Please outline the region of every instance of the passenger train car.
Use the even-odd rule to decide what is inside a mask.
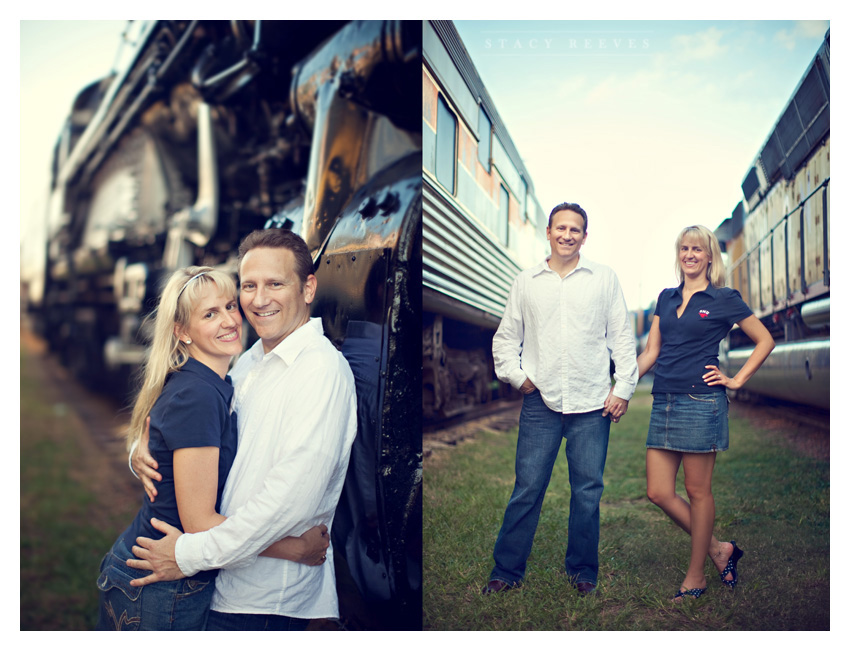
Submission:
[[[325,332],[348,359],[357,382],[358,430],[346,483],[332,531],[340,588],[356,597],[341,600],[345,625],[354,628],[421,629],[421,438],[419,329],[421,321],[421,155],[419,74],[422,30],[421,21],[147,21],[131,23],[134,42],[125,66],[79,92],[55,151],[43,297],[36,305],[38,323],[51,348],[80,379],[103,390],[121,386],[122,371],[134,368],[145,356],[145,339],[139,325],[156,304],[160,283],[175,269],[192,264],[215,265],[234,271],[238,242],[257,228],[289,228],[303,235],[314,260],[318,291],[311,315],[322,318]]]
[[[715,232],[728,255],[729,281],[773,334],[778,345],[756,375],[745,385],[748,392],[821,408],[829,409],[830,307],[830,40],[828,33],[742,181],[743,199]],[[728,338],[725,363],[731,376],[741,368],[753,347],[745,334],[735,327]]]
[[[449,21],[425,21],[423,28],[422,98],[423,194],[423,417],[425,421],[443,419],[470,411],[512,390],[495,379],[492,357],[492,336],[498,326],[513,278],[523,269],[537,263],[545,253],[546,218],[534,194],[532,180],[454,25]]]

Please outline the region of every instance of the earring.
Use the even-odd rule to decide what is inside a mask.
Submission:
[[[189,339],[185,342],[187,345],[191,345],[192,341],[193,340]]]

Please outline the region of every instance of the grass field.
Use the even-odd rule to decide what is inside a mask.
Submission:
[[[777,630],[830,630],[829,553],[829,462],[811,459],[780,443],[776,435],[734,415],[730,417],[731,449],[718,455],[713,484],[716,503],[716,534],[720,540],[735,539],[745,554],[739,565],[740,581],[734,592],[723,587],[713,566],[705,562],[709,588],[702,598],[675,605],[669,601],[680,585],[689,561],[689,538],[645,497],[645,440],[651,397],[642,389],[631,402],[628,414],[611,431],[601,512],[600,573],[597,594],[582,599],[567,583],[563,567],[570,496],[566,459],[560,455],[547,494],[522,589],[486,596],[480,594],[492,568],[492,550],[513,485],[516,432],[483,431],[451,451],[436,451],[424,461],[424,626],[426,630],[592,630],[615,631],[679,630],[732,631]],[[679,493],[685,495],[680,472]]]
[[[566,461],[559,458],[547,496],[523,589],[484,598],[480,592],[490,573],[492,548],[512,486],[516,433],[483,432],[450,452],[437,452],[425,460],[423,621],[426,630],[829,630],[829,462],[812,459],[781,444],[775,434],[732,416],[730,451],[719,455],[714,482],[717,505],[717,534],[722,539],[734,538],[746,553],[740,565],[741,581],[733,594],[722,588],[715,572],[708,572],[709,590],[699,601],[672,606],[667,599],[678,587],[688,562],[689,539],[644,497],[644,437],[649,414],[648,395],[636,395],[624,420],[612,428],[602,506],[599,588],[595,597],[581,599],[566,583],[563,568],[569,499]],[[96,447],[72,408],[49,394],[38,375],[39,360],[22,353],[20,396],[20,626],[22,630],[85,630],[93,628],[97,609],[96,577],[99,560],[138,509],[138,487],[123,485],[130,473],[112,471],[104,451]]]
[[[20,521],[20,630],[92,630],[97,619],[98,595],[95,583],[101,558],[111,546],[116,536],[132,519],[138,504],[129,502],[104,473],[106,465],[102,450],[95,448],[72,407],[54,399],[38,379],[38,360],[21,352]]]

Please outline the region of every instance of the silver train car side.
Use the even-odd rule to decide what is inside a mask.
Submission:
[[[472,410],[510,393],[511,389],[495,379],[492,358],[492,336],[499,324],[513,278],[524,268],[536,263],[544,253],[545,216],[535,197],[533,183],[454,25],[449,21],[426,21],[423,26],[423,253],[423,420],[443,419]]]
[[[830,311],[830,40],[828,30],[823,42],[742,181],[743,200],[715,232],[728,255],[729,284],[740,291],[746,302],[772,333],[778,345],[757,374],[746,385],[747,392],[825,409],[829,408]],[[737,327],[729,334],[723,360],[731,376],[741,368],[753,347],[750,341]]]

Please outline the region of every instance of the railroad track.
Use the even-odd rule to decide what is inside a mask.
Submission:
[[[454,447],[466,440],[474,438],[475,434],[483,430],[507,431],[517,426],[522,403],[521,399],[518,401],[497,401],[468,412],[446,419],[424,423],[423,428],[423,456],[428,457],[436,449],[442,449]]]
[[[830,427],[830,411],[808,406],[795,404],[768,398],[757,397],[740,400],[734,400],[732,404],[741,406],[755,414],[761,413],[767,419],[781,419],[785,421],[796,423],[801,426],[818,430],[828,432]]]
[[[804,455],[823,460],[830,460],[830,411],[766,398],[759,397],[747,400],[732,400],[730,414],[743,416],[755,425],[779,436],[789,445]]]

